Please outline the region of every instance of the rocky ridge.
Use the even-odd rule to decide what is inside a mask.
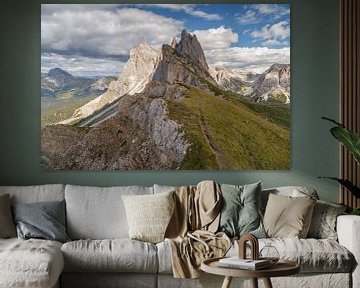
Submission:
[[[179,42],[173,41],[172,46],[163,44],[160,55],[146,44],[142,44],[131,53],[130,58],[118,80],[111,83],[108,92],[80,108],[75,114],[84,111],[95,121],[89,122],[92,128],[64,125],[45,127],[42,131],[43,148],[42,152],[43,166],[55,169],[88,169],[92,170],[133,169],[176,169],[183,159],[190,144],[186,138],[179,124],[169,118],[166,99],[180,99],[189,87],[196,87],[200,89],[207,89],[207,82],[217,84],[208,72],[208,67],[200,44],[195,37],[184,31]],[[95,110],[89,104],[95,104],[101,109]],[[76,141],[74,137],[75,131],[79,132]],[[100,103],[106,98],[107,104]],[[149,53],[138,53],[145,50]]]
[[[251,87],[253,83],[259,76],[258,74],[254,74],[250,72],[241,69],[222,67],[210,66],[209,71],[210,74],[215,80],[218,85],[225,90],[234,92],[239,93],[247,93]]]
[[[246,95],[258,101],[265,101],[270,99],[274,99],[286,103],[290,103],[290,64],[273,64],[270,68],[260,75],[254,83],[253,82],[252,88]]]

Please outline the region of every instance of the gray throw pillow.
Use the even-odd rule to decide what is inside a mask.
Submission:
[[[71,240],[70,239],[65,232],[65,201],[51,201],[47,202],[36,202],[28,204],[17,204],[13,206],[13,213],[18,235],[19,238],[26,239],[35,238],[58,241],[63,243]]]
[[[252,234],[258,238],[266,238],[266,234],[262,224],[260,213],[260,204],[261,182],[240,186],[224,184],[221,185],[222,198],[222,210],[221,208],[219,231],[225,232],[230,237],[239,237],[244,234]]]
[[[312,217],[310,228],[308,234],[308,238],[323,239],[328,239],[337,240],[336,221],[337,217],[345,212],[347,208],[346,206],[327,202],[318,200],[315,205],[313,212]]]
[[[11,211],[10,197],[8,193],[4,195],[0,196],[0,238],[11,238],[16,237],[16,231],[12,216]]]

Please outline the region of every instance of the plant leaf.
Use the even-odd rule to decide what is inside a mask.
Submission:
[[[354,185],[351,181],[334,177],[317,177],[320,178],[324,178],[333,180],[338,182],[339,183],[352,193],[356,198],[360,198],[360,188]]]
[[[353,132],[349,130],[342,124],[332,119],[326,117],[322,117],[322,119],[324,119],[333,123],[337,125],[337,127],[334,127],[330,129],[331,132],[333,136],[345,146],[353,155],[358,164],[360,165],[360,136],[354,132]]]
[[[333,136],[343,144],[353,155],[356,161],[360,164],[360,136],[355,133],[351,131],[350,131],[344,127],[341,127],[337,126],[339,127],[334,127],[330,130]]]

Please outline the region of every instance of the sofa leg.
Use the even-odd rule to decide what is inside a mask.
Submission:
[[[251,278],[252,286],[254,288],[258,288],[258,278]]]

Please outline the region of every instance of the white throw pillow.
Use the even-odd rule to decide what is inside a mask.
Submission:
[[[161,242],[164,238],[165,233],[173,213],[175,205],[175,202],[173,196],[174,191],[152,195],[126,195],[122,196],[126,212],[129,229],[129,238],[154,243]]]

